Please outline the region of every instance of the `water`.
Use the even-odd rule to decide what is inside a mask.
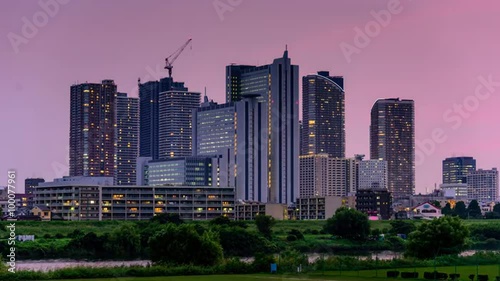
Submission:
[[[131,266],[145,266],[152,262],[148,260],[124,261],[89,261],[67,260],[55,259],[53,260],[32,260],[16,261],[16,270],[48,271],[58,269],[74,267],[80,266],[89,267],[108,267]]]
[[[16,261],[16,269],[19,270],[47,271],[51,270],[81,266],[88,267],[107,267],[130,266],[145,266],[152,263],[148,260],[124,261],[87,261],[69,260],[55,259],[53,260],[32,260]],[[390,260],[396,258],[403,258],[403,252],[385,251],[380,252],[375,252],[365,255],[352,256],[363,260],[369,258],[383,260]],[[311,253],[307,254],[309,262],[314,262],[320,258],[327,258],[330,254]],[[470,256],[476,253],[475,249],[460,253],[461,256]],[[241,261],[249,263],[253,262],[253,258],[241,258]]]

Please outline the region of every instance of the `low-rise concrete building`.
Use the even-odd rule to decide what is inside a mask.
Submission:
[[[312,197],[298,198],[295,206],[296,208],[294,216],[296,220],[322,220],[330,218],[334,215],[336,210],[341,207],[345,207],[354,208],[355,197],[351,196],[326,196],[322,197]]]
[[[235,206],[235,220],[254,220],[257,215],[267,215],[272,217],[277,220],[285,220],[289,218],[287,205],[283,204],[267,203],[258,202],[254,201],[239,201]]]
[[[149,219],[158,214],[166,213],[177,214],[183,219],[190,220],[209,220],[223,215],[233,219],[234,209],[234,188],[203,186],[124,186],[102,185],[87,183],[74,182],[65,182],[45,183],[35,189],[35,206],[47,206],[53,214],[57,214],[66,220],[138,220]]]

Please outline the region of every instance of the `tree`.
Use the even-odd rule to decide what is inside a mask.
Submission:
[[[436,207],[441,208],[441,204],[440,201],[435,200],[430,203]]]
[[[500,219],[500,213],[494,212],[486,212],[485,215],[485,219]]]
[[[467,209],[465,203],[462,201],[460,201],[456,203],[454,209],[453,208],[453,213],[454,215],[459,217],[463,219],[467,218]]]
[[[220,216],[213,219],[209,222],[212,225],[231,225],[231,220],[226,216]]]
[[[172,223],[178,225],[179,225],[185,222],[180,218],[179,214],[170,214],[165,213],[157,215],[150,219],[151,222],[156,222],[162,224]]]
[[[457,254],[464,250],[466,247],[466,240],[469,236],[469,230],[458,217],[442,217],[428,222],[424,222],[413,232],[409,235],[407,247],[405,255],[423,259],[433,258],[440,255]]]
[[[493,208],[493,212],[500,214],[500,203],[496,203]]]
[[[276,223],[274,219],[270,216],[264,215],[260,215],[260,214],[255,217],[255,221],[258,231],[265,237],[269,239],[271,238],[272,234],[272,228],[275,224]]]
[[[127,223],[122,225],[111,233],[109,239],[109,243],[108,248],[113,251],[116,257],[131,258],[135,258],[140,254],[141,237],[137,228],[132,224]]]
[[[193,264],[191,265],[210,266],[220,264],[223,259],[223,250],[219,242],[219,238],[216,232],[208,230],[201,235],[197,231],[194,225],[190,224],[183,224],[178,226],[174,224],[168,224],[155,233],[149,240],[150,256],[151,260],[155,263],[163,264],[184,265]]]
[[[370,226],[367,215],[357,210],[344,207],[340,207],[342,208],[337,209],[334,216],[328,219],[324,228],[327,233],[338,236],[345,239],[362,241],[367,239],[370,233]]]
[[[453,215],[453,211],[451,207],[451,204],[450,203],[446,203],[445,207],[444,208],[443,207],[441,211],[443,215],[448,216]]]
[[[477,200],[472,200],[469,204],[469,205],[467,209],[468,216],[466,217],[470,217],[469,216],[474,218],[481,217],[482,213],[482,212]]]
[[[389,233],[395,235],[399,234],[403,234],[408,235],[412,232],[416,230],[416,227],[414,223],[409,221],[399,220],[395,220],[390,222],[391,228]]]

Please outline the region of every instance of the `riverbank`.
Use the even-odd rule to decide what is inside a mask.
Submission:
[[[302,274],[317,275],[321,274],[346,276],[347,272],[355,272],[359,275],[365,272],[378,272],[382,278],[384,271],[393,270],[402,271],[406,270],[414,272],[448,267],[456,270],[460,267],[475,268],[477,273],[479,269],[492,264],[491,268],[500,269],[500,253],[477,253],[472,256],[463,257],[455,256],[442,256],[432,260],[402,259],[395,259],[386,261],[369,259],[363,260],[347,257],[332,257],[317,260],[313,263],[301,260],[300,256],[290,256],[275,260],[264,257],[249,264],[236,260],[226,260],[223,264],[209,267],[191,266],[126,266],[104,267],[82,267],[58,269],[49,271],[37,271],[19,270],[14,274],[7,272],[0,272],[0,280],[42,280],[96,278],[150,277],[158,276],[203,275],[250,274],[268,272],[270,263],[274,262],[278,263],[278,274],[296,274],[297,267],[301,268]],[[494,280],[495,273],[491,273],[490,280]],[[468,274],[476,272],[469,270]]]

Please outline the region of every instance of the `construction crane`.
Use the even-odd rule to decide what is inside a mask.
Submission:
[[[170,79],[172,76],[173,63],[175,62],[175,61],[184,50],[189,44],[192,40],[193,39],[190,39],[186,42],[178,49],[172,54],[165,59],[166,64],[165,69],[168,69],[169,77]]]

